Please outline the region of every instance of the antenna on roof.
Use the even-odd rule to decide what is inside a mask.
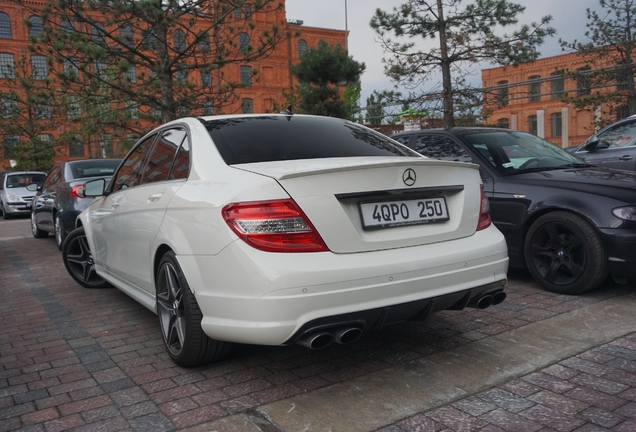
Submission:
[[[288,105],[287,109],[284,110],[280,112],[280,114],[291,115],[293,115],[292,108],[292,104]]]

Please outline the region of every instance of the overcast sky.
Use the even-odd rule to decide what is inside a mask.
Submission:
[[[360,102],[362,106],[366,105],[366,98],[375,90],[389,90],[393,88],[392,82],[384,76],[382,63],[383,51],[381,46],[376,40],[376,36],[369,23],[377,8],[390,12],[393,7],[405,3],[405,0],[346,0],[347,10],[347,24],[349,31],[349,50],[354,59],[366,63],[366,70],[362,78],[362,96]],[[576,39],[587,41],[584,36],[586,28],[586,8],[598,9],[599,0],[511,0],[526,7],[524,14],[518,17],[520,23],[539,22],[541,17],[547,15],[553,15],[552,25],[557,31],[557,36],[548,39],[539,49],[543,57],[563,54],[558,42],[559,38],[569,41]],[[345,0],[286,0],[287,17],[303,20],[305,26],[339,29],[345,29]],[[475,83],[480,83],[478,71]],[[430,83],[431,88],[438,83]],[[468,4],[469,0],[463,3]]]

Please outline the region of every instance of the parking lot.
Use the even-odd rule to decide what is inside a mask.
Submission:
[[[545,292],[524,272],[510,272],[506,302],[484,310],[470,309],[437,313],[424,322],[407,322],[364,335],[360,341],[348,346],[334,345],[317,352],[301,347],[236,346],[228,359],[218,363],[191,369],[176,367],[164,352],[156,316],[116,289],[84,290],[68,276],[53,239],[33,239],[28,219],[0,220],[0,431],[19,430],[50,431],[74,430],[101,431],[301,431],[549,431],[636,430],[636,290],[633,284],[620,287],[609,281],[600,289],[584,296],[563,296]]]

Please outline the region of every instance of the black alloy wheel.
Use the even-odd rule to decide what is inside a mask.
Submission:
[[[31,228],[32,234],[34,238],[44,238],[48,237],[48,232],[45,231],[38,228],[36,220],[35,212],[31,210]]]
[[[533,277],[549,291],[564,294],[580,294],[594,289],[606,279],[608,272],[607,260],[601,239],[596,230],[591,224],[581,217],[573,213],[558,211],[541,216],[530,228],[526,237],[524,251],[527,266]]]
[[[202,313],[179,265],[173,252],[169,251],[162,257],[156,276],[156,285],[157,293],[156,297],[158,318],[164,344],[171,359],[178,365],[184,367],[190,367],[221,359],[229,353],[230,343],[213,340],[204,333],[201,327]]]
[[[66,238],[63,244],[62,251],[64,265],[72,278],[82,286],[88,288],[102,288],[113,286],[96,273],[93,258],[85,234],[84,228],[80,227],[72,231]]]
[[[66,237],[66,234],[64,230],[64,227],[59,216],[59,213],[55,213],[54,220],[54,232],[57,248],[62,251],[63,244]]]

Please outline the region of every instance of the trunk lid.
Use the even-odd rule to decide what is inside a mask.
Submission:
[[[477,165],[420,158],[400,157],[351,157],[323,159],[286,161],[237,165],[233,167],[274,178],[297,203],[315,227],[331,251],[337,253],[352,253],[406,247],[451,240],[472,235],[476,230],[480,207],[480,180]],[[429,219],[427,223],[415,223],[420,219]],[[365,212],[366,228],[363,219],[362,208]]]

